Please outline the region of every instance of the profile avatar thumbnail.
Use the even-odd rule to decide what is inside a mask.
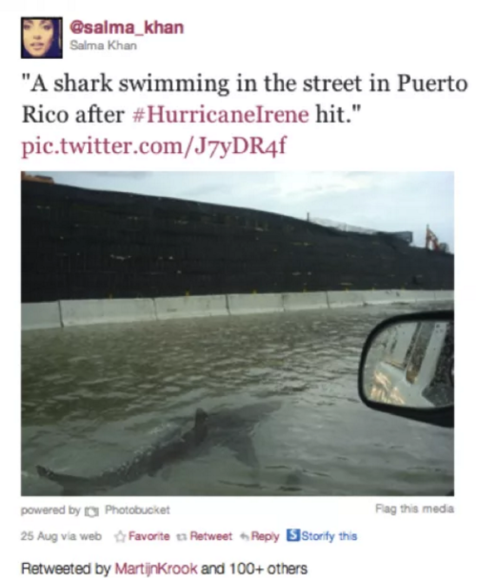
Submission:
[[[21,17],[21,36],[22,40],[21,49],[21,59],[32,59],[36,58],[43,59],[62,59],[62,18]]]

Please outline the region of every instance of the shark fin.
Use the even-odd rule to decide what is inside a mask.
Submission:
[[[69,483],[73,482],[77,483],[86,481],[86,478],[63,474],[59,474],[42,466],[37,465],[36,468],[39,475],[41,477],[62,485],[65,485]]]
[[[63,495],[67,496],[78,495],[82,489],[89,489],[92,485],[90,479],[77,476],[70,476],[66,474],[59,474],[41,466],[36,466],[36,470],[40,477],[60,485],[63,489]]]
[[[196,445],[199,445],[206,437],[208,429],[207,424],[208,415],[203,409],[197,408],[195,415],[194,440]]]
[[[227,446],[234,455],[236,459],[245,465],[252,468],[259,468],[259,461],[256,454],[254,445],[250,437],[248,436],[241,438],[237,438],[227,441],[225,445]]]

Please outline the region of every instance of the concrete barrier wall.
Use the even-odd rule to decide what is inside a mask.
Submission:
[[[377,305],[399,303],[431,302],[436,300],[435,293],[437,292],[431,291],[397,290],[389,290],[379,291],[375,290],[373,291],[364,291],[356,292],[359,294],[365,305]],[[448,295],[441,300],[453,300],[453,291],[439,292],[440,293],[445,293]]]
[[[374,290],[370,291],[358,291],[365,305],[378,305],[395,303],[402,302],[401,291],[393,290]]]
[[[80,300],[62,301],[60,302],[63,326],[85,325],[103,323],[114,323],[144,321],[152,321],[156,320],[156,316],[154,304],[152,299],[110,299],[106,300]]]
[[[36,303],[22,304],[22,330],[33,329],[44,329],[61,327],[62,326],[59,302],[51,302],[49,303]]]
[[[360,306],[364,305],[364,301],[363,297],[360,292],[354,291],[328,291],[327,294],[327,299],[329,307],[333,309],[339,307]]]
[[[449,301],[454,299],[454,291],[434,291],[434,299],[437,301]]]
[[[221,315],[228,315],[227,299],[225,295],[219,295],[215,296],[199,296],[160,298],[154,299],[156,309],[156,313],[158,320],[163,320],[179,318],[199,317]]]
[[[324,309],[328,308],[327,292],[312,292],[310,293],[287,293],[283,294],[284,311],[311,310],[320,309]]]
[[[89,324],[164,320],[182,318],[281,312],[307,310],[335,309],[343,307],[405,303],[454,301],[454,291],[419,291],[390,290],[386,291],[341,291],[275,294],[194,296],[150,299],[121,299],[64,301],[49,303],[22,304],[22,330],[53,328]]]
[[[282,312],[284,311],[283,294],[253,294],[251,295],[228,295],[228,304],[230,315],[248,314],[265,313]]]
[[[432,291],[427,291],[403,290],[399,292],[400,294],[400,302],[405,303],[411,303],[427,301],[434,301],[434,295]]]

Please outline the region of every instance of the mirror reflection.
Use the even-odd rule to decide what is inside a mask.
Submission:
[[[440,408],[449,407],[454,404],[454,324],[450,322],[423,321],[398,323],[384,328],[371,343],[363,370],[363,391],[369,400],[385,404],[403,406],[410,408]]]

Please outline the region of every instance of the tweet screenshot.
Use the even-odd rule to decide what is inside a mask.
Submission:
[[[496,274],[498,166],[497,61],[498,35],[491,3],[365,1],[296,3],[211,1],[118,3],[90,1],[85,3],[24,1],[4,9],[1,154],[3,187],[2,274],[2,576],[271,576],[433,578],[465,571],[468,575],[498,576],[494,536],[498,514],[495,433],[498,407]],[[457,362],[458,425],[455,431],[455,358]]]

